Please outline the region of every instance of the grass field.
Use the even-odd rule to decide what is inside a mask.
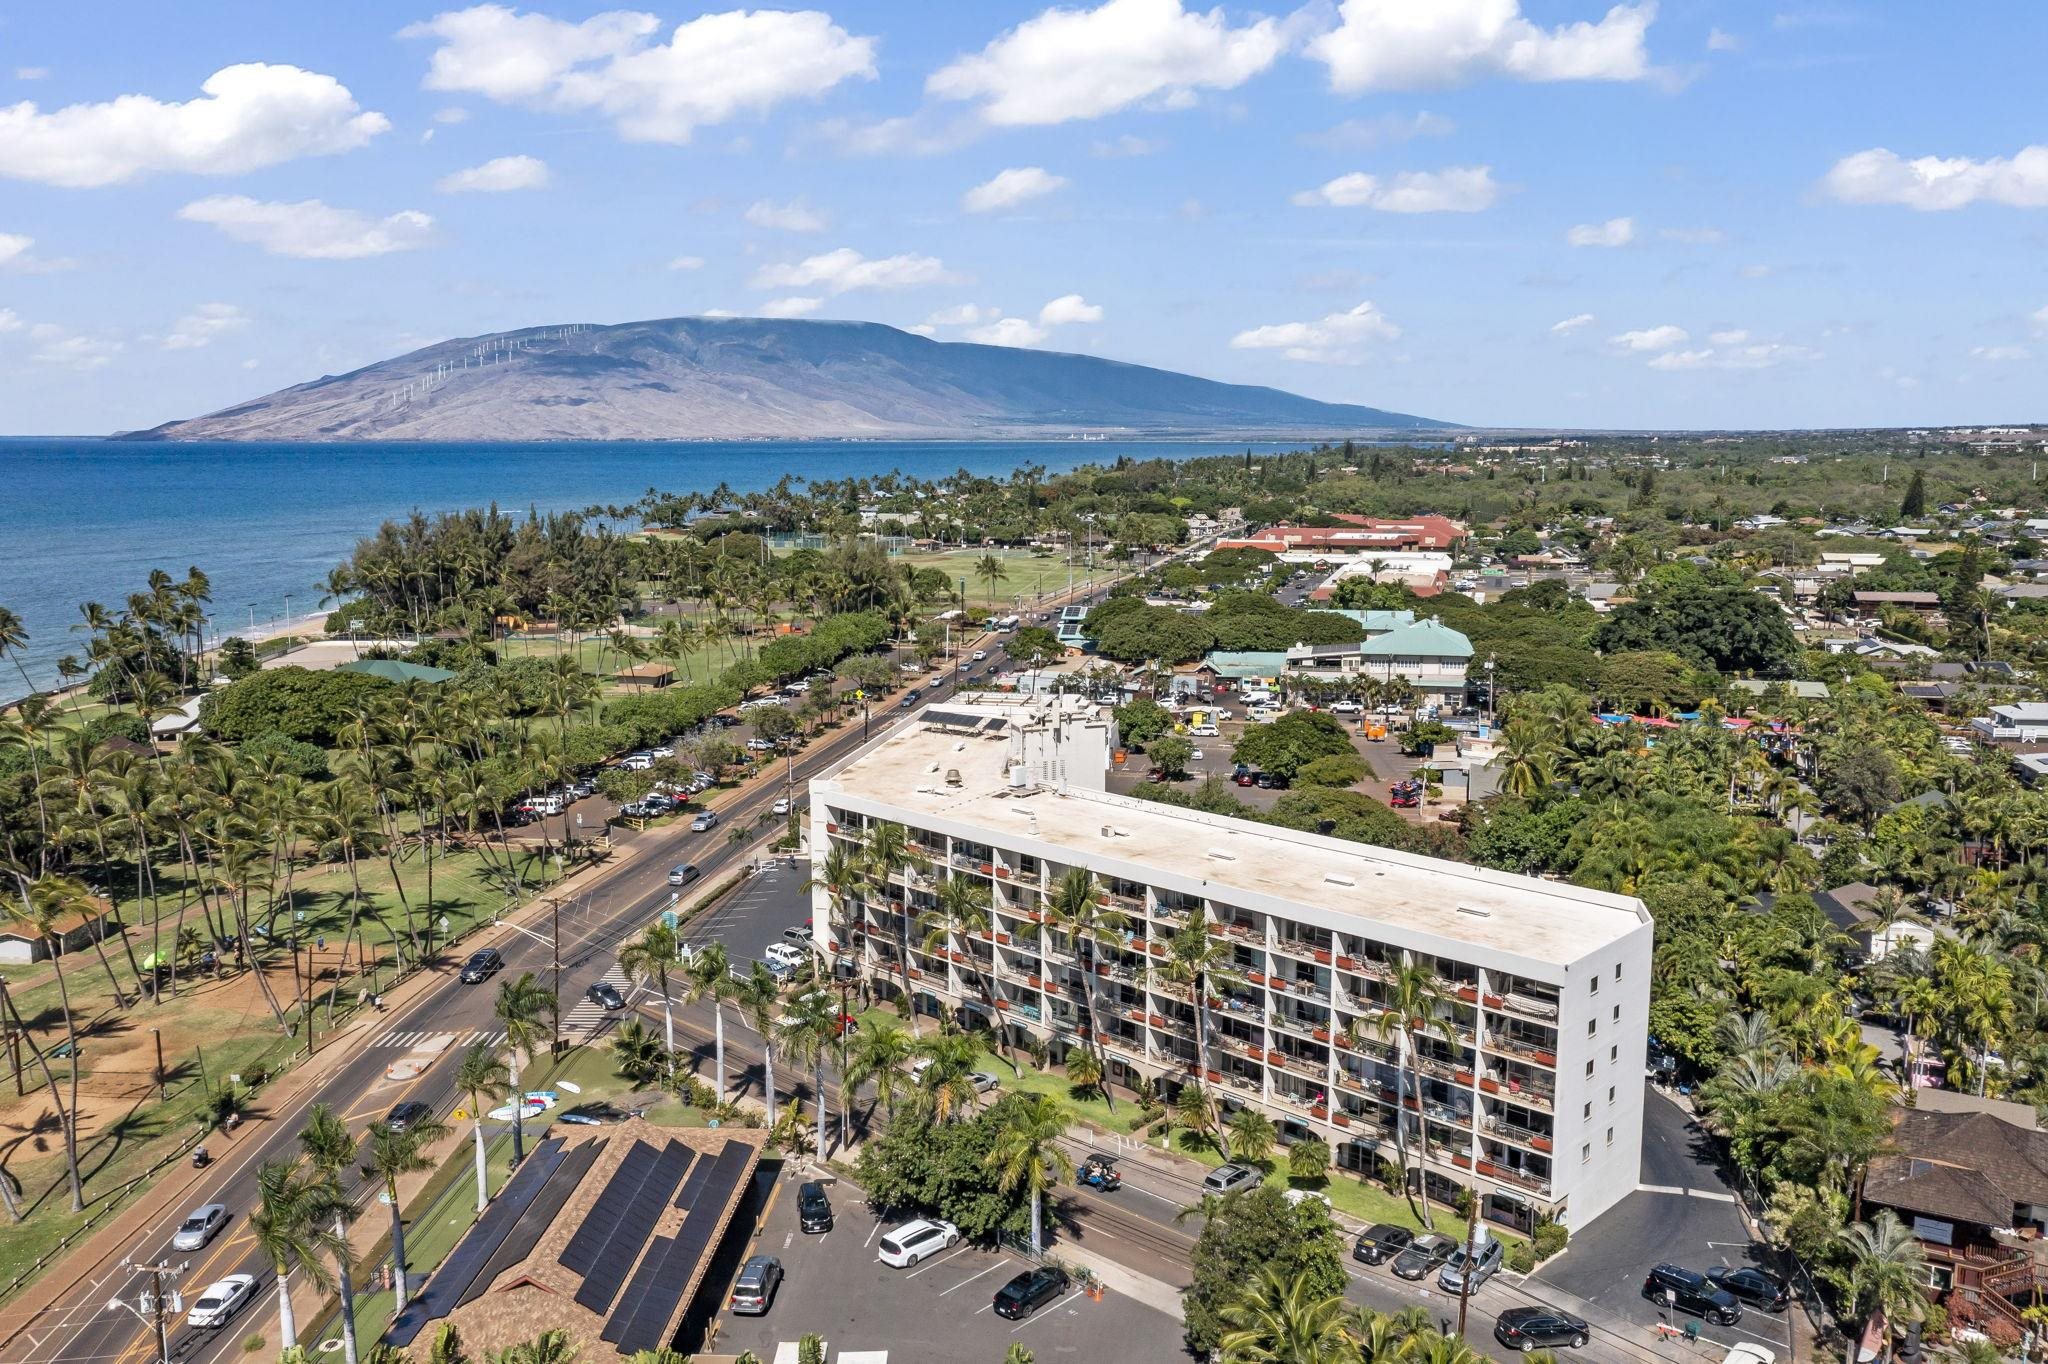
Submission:
[[[983,556],[992,553],[1003,564],[1006,576],[995,585],[993,601],[1008,610],[1030,610],[1042,597],[1065,589],[1069,582],[1069,567],[1060,554],[1040,555],[1025,550],[988,550],[976,548],[940,553],[906,553],[893,557],[892,562],[942,570],[958,585],[958,580],[965,577],[968,607],[972,612],[991,609],[991,588],[975,571]],[[1097,561],[1093,575],[1096,581],[1104,581],[1115,572],[1115,565]],[[1078,585],[1090,576],[1079,561],[1073,567],[1071,580]]]

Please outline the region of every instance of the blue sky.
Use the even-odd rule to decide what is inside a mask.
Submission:
[[[1578,427],[1849,426],[2038,420],[2048,377],[2048,132],[2038,87],[2048,8],[2034,3],[1772,5],[1694,0],[1320,0],[1305,7],[1199,9],[1168,0],[1073,5],[851,2],[802,11],[373,3],[19,6],[0,16],[0,432],[93,433],[185,416],[442,338],[531,325],[713,312],[870,319],[958,338],[1075,350],[1473,423]]]

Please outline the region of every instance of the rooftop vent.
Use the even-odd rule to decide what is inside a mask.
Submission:
[[[1324,875],[1323,880],[1330,884],[1349,887],[1357,885],[1354,876],[1343,873],[1330,872]]]
[[[1236,861],[1236,854],[1226,849],[1212,846],[1206,849],[1206,855],[1212,859],[1228,861]]]
[[[1458,913],[1482,918],[1491,917],[1492,913],[1491,909],[1470,905],[1460,904],[1456,907]]]
[[[956,768],[947,768],[945,774],[945,782],[950,787],[959,787],[962,783],[961,772]]]

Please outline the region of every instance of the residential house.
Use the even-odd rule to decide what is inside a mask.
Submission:
[[[2048,702],[2017,702],[1991,707],[1989,715],[1976,717],[1969,722],[1977,737],[1987,740],[2031,743],[2048,740]]]
[[[1464,695],[1472,646],[1466,636],[1435,618],[1419,620],[1354,644],[1298,645],[1286,652],[1286,669],[1292,675],[1335,678],[1363,676],[1385,682],[1399,677],[1439,704],[1458,704]]]
[[[1942,608],[1939,593],[1924,591],[1857,591],[1851,594],[1853,605],[1866,612],[1873,612],[1884,607],[1904,608],[1922,614],[1936,613]]]

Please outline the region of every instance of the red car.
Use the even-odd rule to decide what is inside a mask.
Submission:
[[[1235,784],[1241,787],[1253,786],[1256,781],[1256,774],[1248,771],[1239,773],[1234,778]]]

